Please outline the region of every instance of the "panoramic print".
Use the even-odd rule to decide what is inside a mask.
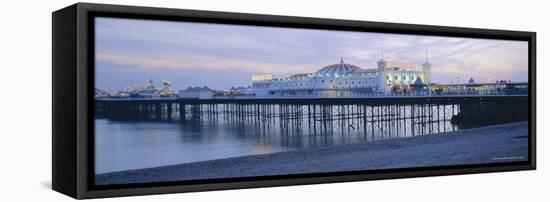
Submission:
[[[95,185],[106,185],[305,174],[483,164],[528,161],[528,41],[519,41],[326,30],[257,26],[97,17],[95,21],[95,126],[94,143]]]

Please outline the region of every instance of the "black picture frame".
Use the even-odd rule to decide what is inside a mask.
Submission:
[[[176,9],[78,3],[52,13],[52,62],[53,86],[52,105],[53,114],[52,135],[52,189],[77,199],[137,195],[187,192],[263,187],[312,184],[402,178],[495,172],[529,170],[536,170],[536,32],[528,32],[436,26],[390,23],[295,17]],[[94,24],[92,19],[96,16],[200,22],[247,25],[357,31],[407,34],[514,40],[527,41],[529,54],[528,62],[529,66],[529,160],[525,162],[430,167],[316,174],[303,174],[283,176],[250,177],[228,180],[206,180],[118,185],[95,186],[93,182],[94,154],[93,123],[94,109]]]

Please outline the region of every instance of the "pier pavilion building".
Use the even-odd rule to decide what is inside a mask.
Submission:
[[[251,92],[258,97],[284,97],[301,96],[308,97],[312,96],[317,97],[367,96],[371,94],[384,94],[394,92],[407,92],[413,90],[412,84],[418,83],[427,84],[431,83],[431,65],[427,59],[420,69],[417,64],[405,62],[385,61],[383,58],[377,61],[377,68],[365,69],[353,64],[346,63],[342,57],[338,63],[329,65],[321,68],[313,73],[305,73],[295,74],[285,78],[274,78],[270,75],[257,75],[252,77],[252,85]]]

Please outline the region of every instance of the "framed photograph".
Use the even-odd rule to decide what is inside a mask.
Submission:
[[[53,189],[76,198],[89,198],[305,184],[460,174],[528,170],[535,170],[535,83],[536,45],[534,32],[495,30],[265,15],[79,3],[53,12]]]

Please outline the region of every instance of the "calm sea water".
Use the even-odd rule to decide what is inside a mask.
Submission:
[[[280,121],[280,119],[257,121],[235,121],[223,117],[213,120],[205,118],[201,121],[188,121],[184,123],[177,121],[137,121],[102,119],[95,119],[95,163],[96,174],[133,169],[146,168],[234,157],[303,149],[315,148],[392,138],[398,138],[459,130],[448,121],[453,114],[448,114],[442,120],[436,121],[404,119],[394,119],[390,117],[381,117],[371,120],[365,124],[364,120],[350,116],[345,117],[334,114],[337,119],[323,122],[308,122],[306,117],[299,120]]]

